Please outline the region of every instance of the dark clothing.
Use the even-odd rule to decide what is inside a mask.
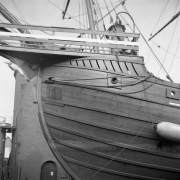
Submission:
[[[126,29],[124,25],[120,24],[121,25],[116,24],[114,25],[112,25],[109,29],[109,31],[112,31],[116,33],[121,33],[125,32],[125,28]],[[117,41],[124,41],[124,37],[122,36],[106,36],[107,39]],[[112,54],[116,54],[119,53],[124,54],[124,51],[126,50],[121,49],[117,49],[111,48],[111,52]]]
[[[118,33],[125,32],[125,28],[126,29],[124,25],[112,25],[109,29],[109,31],[117,32]],[[108,36],[110,37],[105,37],[111,40],[115,40],[124,41],[124,37],[120,36]]]

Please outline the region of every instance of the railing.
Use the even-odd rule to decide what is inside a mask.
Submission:
[[[120,49],[130,53],[133,51],[137,53],[139,49],[137,41],[140,35],[135,33],[120,33],[104,31],[95,31],[80,29],[67,28],[59,27],[50,27],[38,26],[24,25],[10,24],[0,23],[0,27],[17,29],[21,29],[36,30],[49,32],[53,35],[40,35],[28,34],[14,33],[0,32],[0,39],[1,43],[0,46],[15,47],[34,49],[35,48],[40,50],[45,49],[56,51],[64,50],[93,53],[104,53],[109,54],[113,52],[119,52]],[[129,41],[121,41],[107,40],[106,37],[108,36],[119,36],[126,37],[132,39]],[[99,35],[99,39],[93,39],[83,38],[81,37],[86,34],[94,34]],[[62,37],[63,33],[74,33],[76,37],[67,37],[63,36]],[[77,37],[78,33],[80,36]],[[61,36],[58,34],[61,33]]]

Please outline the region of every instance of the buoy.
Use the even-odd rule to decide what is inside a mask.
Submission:
[[[172,123],[166,122],[162,122],[158,124],[155,127],[155,129],[158,135],[166,139],[178,142],[180,143],[180,125]]]

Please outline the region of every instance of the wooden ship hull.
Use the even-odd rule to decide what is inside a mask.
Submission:
[[[179,179],[179,157],[180,145],[163,139],[158,136],[154,128],[156,124],[164,121],[179,124],[179,108],[175,108],[169,105],[169,95],[171,91],[179,93],[178,87],[173,86],[169,83],[158,80],[154,77],[150,77],[131,87],[125,87],[121,89],[118,87],[108,87],[113,85],[110,77],[118,77],[118,73],[122,73],[121,70],[128,71],[136,76],[148,76],[146,71],[143,65],[130,63],[122,57],[119,57],[123,60],[119,62],[119,69],[113,69],[113,64],[118,62],[111,60],[104,61],[107,69],[98,67],[103,64],[102,60],[93,60],[89,59],[72,61],[52,65],[42,69],[41,87],[39,91],[41,92],[40,97],[42,105],[41,120],[44,127],[44,132],[49,140],[53,141],[52,150],[59,153],[55,154],[61,162],[61,158],[80,179],[163,179]],[[129,78],[130,83],[135,79]],[[92,64],[97,65],[97,67],[90,66]],[[55,79],[53,82],[52,77]]]
[[[101,179],[105,180],[114,179],[153,179],[179,179],[180,169],[179,158],[180,160],[180,144],[175,142],[164,139],[157,135],[155,127],[160,122],[168,122],[179,124],[179,107],[171,104],[179,104],[179,85],[156,78],[146,70],[143,62],[143,58],[139,56],[118,56],[118,62],[115,56],[110,55],[90,54],[78,52],[76,56],[70,51],[58,51],[58,55],[53,55],[51,58],[46,54],[31,52],[35,49],[28,49],[29,52],[10,50],[3,50],[1,46],[1,55],[20,65],[30,80],[32,87],[34,102],[38,104],[38,115],[42,130],[51,150],[58,161],[72,178],[81,180],[88,179]],[[40,62],[35,65],[34,60]],[[46,59],[42,64],[41,59]],[[65,57],[63,53],[67,54]]]
[[[98,34],[112,36],[127,36],[134,38],[135,42],[130,44],[123,45],[116,42],[116,46],[112,46],[113,41],[107,44],[100,43],[94,40],[88,42],[79,38],[73,40],[44,37],[38,38],[37,36],[12,34],[8,33],[0,34],[1,45],[0,46],[0,54],[19,66],[24,72],[32,87],[33,101],[38,107],[38,118],[45,138],[53,154],[57,161],[64,169],[68,173],[72,180],[136,180],[178,180],[180,177],[180,144],[171,140],[167,140],[156,133],[157,125],[162,122],[167,122],[179,125],[180,123],[179,117],[180,97],[179,85],[174,83],[162,80],[149,73],[145,67],[143,57],[137,55],[138,48],[135,43],[140,35],[133,33],[119,33],[69,29],[67,30],[76,33],[81,33]],[[2,28],[15,28],[51,31],[66,32],[66,28],[53,28],[23,25],[1,24]],[[120,54],[116,53],[117,49],[122,49],[132,51],[128,55],[124,53]],[[19,46],[1,43],[8,40],[19,42]],[[66,48],[72,45],[77,47]],[[86,46],[91,47],[86,50]]]

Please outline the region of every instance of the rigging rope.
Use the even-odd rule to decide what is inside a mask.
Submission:
[[[28,24],[25,18],[18,7],[14,0],[11,0],[13,5],[14,5],[15,8],[17,12],[21,18],[21,21],[23,18],[23,22],[24,20],[25,24]],[[33,33],[33,31],[31,30],[32,35]]]
[[[82,3],[82,10],[84,15],[83,16],[83,22],[85,25],[85,18],[84,5],[83,6],[84,2],[83,0]],[[84,29],[86,28],[84,27],[83,27]],[[83,34],[82,34],[83,36],[85,35]],[[86,35],[85,36],[86,38]]]
[[[169,1],[170,0],[167,0],[167,1],[162,11],[161,12],[161,13],[152,31],[150,35],[151,37],[156,28],[164,12]],[[146,62],[147,65],[148,63],[150,56],[151,51],[149,49],[149,52]],[[153,44],[152,43],[150,47],[153,48]],[[152,41],[151,40],[151,42],[152,42]]]
[[[151,34],[150,35],[151,37],[153,33],[159,22],[165,10],[167,5],[169,2],[169,0],[168,0],[165,5],[156,23],[153,29]]]
[[[22,19],[23,19],[20,12],[19,11],[19,10],[16,5],[14,1],[12,0],[11,1],[17,12],[21,18]],[[25,19],[24,21],[26,22]]]
[[[150,78],[151,76],[152,78],[152,74],[149,74],[147,75],[143,78],[142,79],[138,79],[138,80],[134,82],[132,81],[127,83],[123,82],[122,81],[121,85],[114,86],[116,85],[110,86],[111,85],[103,86],[97,86],[89,85],[87,86],[98,87],[106,87],[104,88],[113,87],[124,87],[133,86],[143,82],[144,81]],[[103,80],[110,79],[111,79],[111,77],[107,78],[108,77],[94,78],[86,78],[76,79],[68,80],[64,79],[64,80],[56,78],[51,77],[50,80],[52,81],[59,82],[57,81],[62,82],[68,82],[73,83],[75,82],[76,84],[80,84],[81,83],[76,83],[75,81],[79,81],[80,80],[85,81],[94,80],[105,79]],[[140,76],[126,76],[118,75],[120,76],[114,76],[117,77],[121,76],[119,77],[123,78],[133,78],[135,77],[136,78]],[[140,90],[134,92],[130,92],[127,94],[134,94],[138,92],[142,92],[142,90],[138,91]],[[145,88],[146,89],[147,89],[153,85],[151,85]],[[143,90],[144,92],[144,89]]]
[[[98,7],[97,12],[99,12],[100,15],[100,17],[102,19],[102,24],[103,24],[104,29],[106,31],[106,26],[105,26],[104,19],[102,19],[103,16],[102,16],[102,13],[101,10],[99,10],[100,9],[100,7],[98,2],[98,0],[96,0],[96,3]],[[99,11],[98,10],[99,10]]]
[[[24,23],[25,21],[27,25],[27,22],[20,10],[14,0],[11,0],[13,5],[14,5],[15,8],[17,12],[21,18],[22,19],[24,20]]]
[[[118,156],[128,147],[124,147],[123,149],[114,156],[113,157],[111,160],[98,170],[98,171],[88,178],[88,180],[89,180],[96,175],[102,170],[109,164]],[[150,121],[148,121],[145,125],[136,135],[127,145],[130,145],[139,135],[142,131],[146,128]]]
[[[55,6],[56,7],[63,12],[63,10],[55,4],[49,0],[46,0]],[[67,13],[66,12],[67,15],[77,22],[80,23],[80,22],[71,16]],[[88,29],[88,27],[84,26],[81,22],[81,25]]]
[[[49,2],[62,11],[64,11],[62,9],[55,4],[49,0],[46,0]],[[106,39],[102,39],[113,47],[111,48],[115,47],[116,49],[116,45],[113,45],[109,43]],[[80,22],[71,16],[67,13],[65,13],[69,16],[73,18],[72,19],[79,23],[80,23]],[[119,1],[122,2],[120,3],[119,3],[117,7],[122,3],[122,5],[124,1],[124,0]],[[95,31],[91,30],[91,33],[92,31],[95,35],[96,34]],[[81,23],[84,27],[88,29],[88,27],[87,27]],[[103,20],[101,19],[95,24],[99,23],[99,21]],[[104,19],[108,14],[103,17]],[[112,11],[111,9],[110,13]],[[116,32],[115,31],[115,33],[116,33]]]
[[[78,0],[79,8],[79,14],[81,13],[80,2],[80,0]],[[79,25],[80,30],[81,28],[81,17],[79,16],[79,23],[80,21]]]
[[[132,86],[132,85],[133,84],[136,85],[137,84],[146,80],[151,77],[154,77],[155,79],[155,81],[154,81],[148,86],[142,89],[130,92],[118,92],[120,94],[136,94],[144,91],[148,89],[156,83],[159,79],[158,77],[155,77],[151,74],[148,75],[144,78],[136,82],[136,83],[132,83],[131,85],[129,85],[127,86]],[[83,87],[91,87],[93,88],[100,89],[104,90],[104,88],[111,88],[115,86],[108,87],[106,86],[102,87],[104,86],[97,87],[99,86],[88,85],[85,85],[83,84],[70,82],[56,79],[52,77],[49,77],[51,78],[47,80],[44,82],[54,83],[58,83],[73,84],[71,85],[77,84]],[[115,92],[117,93],[117,91],[109,90],[107,90],[111,92]],[[119,87],[121,87],[120,85]]]
[[[163,66],[162,64],[154,52],[151,48],[144,36],[140,30],[135,22],[134,23],[136,27],[140,33],[145,42],[152,53],[155,58],[162,68],[164,72],[167,76],[166,75],[167,79],[169,79],[172,83],[173,81],[166,70]],[[123,7],[127,13],[129,13],[126,7],[123,5]]]
[[[170,46],[172,42],[172,41],[175,31],[178,21],[177,20],[173,30],[170,42],[168,46],[168,48],[166,52],[165,56],[162,62],[162,67],[161,66],[158,72],[157,76],[159,76],[159,74],[162,68],[165,61],[167,54],[167,53],[169,50]],[[177,4],[176,9],[174,13],[174,15],[176,11],[178,6],[179,1],[177,1]]]
[[[180,59],[180,57],[173,53],[164,48],[156,43],[152,41],[151,42],[159,48],[163,50],[164,51],[166,51],[170,54],[174,56],[179,59]]]
[[[180,42],[180,37],[178,43],[178,44],[176,48],[175,55],[174,53],[173,60],[172,61],[169,69],[168,72],[169,73],[171,69],[175,59],[176,55],[177,51],[178,53]]]
[[[101,12],[101,10],[106,9],[106,6],[102,6],[104,7],[98,7],[97,11]],[[81,14],[76,16],[72,16],[70,17],[75,18],[79,16],[83,16],[85,14]],[[113,3],[114,5],[120,2],[118,1],[117,1]],[[108,7],[111,7],[113,5],[108,4]],[[96,1],[97,1],[98,0],[96,0]],[[67,17],[67,19],[68,19],[68,18]]]
[[[110,24],[113,23],[113,19],[110,12],[109,7],[108,8],[106,0],[104,0],[104,2],[108,11],[108,12],[110,16]]]

